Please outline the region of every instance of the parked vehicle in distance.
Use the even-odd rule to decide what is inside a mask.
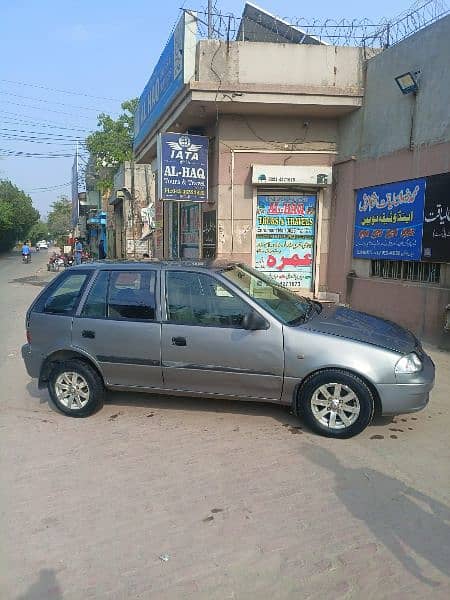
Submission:
[[[46,240],[42,240],[37,242],[36,247],[38,249],[48,249],[49,247],[49,245],[47,241]]]
[[[31,306],[26,315],[27,342],[21,350],[29,376],[39,379],[39,387],[48,387],[51,398],[62,413],[79,417],[90,415],[102,406],[106,389],[164,393],[175,395],[265,401],[287,405],[317,432],[335,438],[350,437],[362,431],[371,421],[374,413],[393,414],[417,411],[425,407],[434,383],[434,365],[412,333],[393,323],[340,306],[328,306],[294,294],[261,273],[245,265],[216,263],[154,262],[100,262],[76,266],[61,273],[44,289]]]

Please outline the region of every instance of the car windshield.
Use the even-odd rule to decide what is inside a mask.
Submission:
[[[261,306],[286,325],[297,325],[307,320],[315,307],[320,307],[320,303],[315,303],[308,299],[298,295],[279,285],[269,277],[247,266],[233,265],[222,270],[221,274],[236,285]]]

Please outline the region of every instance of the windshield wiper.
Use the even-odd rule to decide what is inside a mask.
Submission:
[[[295,326],[301,324],[305,322],[307,318],[306,313],[292,320],[287,322],[287,325],[291,326]]]
[[[287,323],[290,326],[295,326],[305,322],[310,318],[311,314],[315,307],[315,303],[308,298],[303,297],[302,299],[306,301],[308,305],[308,306],[305,312],[297,318],[293,319]],[[319,310],[316,312],[320,312]]]
[[[318,314],[322,313],[323,307],[322,303],[316,300],[313,300],[314,305]]]

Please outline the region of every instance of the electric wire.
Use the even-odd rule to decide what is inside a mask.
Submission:
[[[81,110],[86,110],[93,111],[98,113],[100,112],[104,112],[104,108],[87,107],[65,103],[41,98],[20,95],[2,90],[0,90],[0,94],[11,96],[18,98],[40,102],[58,105],[61,106],[65,106]]]
[[[21,103],[12,102],[8,100],[0,100],[0,102],[7,102],[8,105],[13,105],[36,110],[47,112],[51,112],[65,115],[75,117],[87,119],[91,119],[92,117],[85,115],[77,115],[73,113],[68,113],[64,111],[61,111],[53,109],[36,106],[29,105]]]
[[[122,100],[115,98],[107,97],[92,95],[81,92],[71,91],[45,86],[41,84],[30,83],[26,82],[9,80],[5,79],[0,79],[0,82],[23,86],[24,86],[57,92],[70,95],[81,96],[89,98],[112,101],[113,102],[122,102]]]

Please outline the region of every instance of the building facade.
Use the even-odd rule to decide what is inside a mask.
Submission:
[[[336,300],[401,323],[424,339],[445,347],[450,347],[449,315],[450,303],[450,77],[447,66],[450,49],[450,17],[447,16],[367,61],[366,85],[363,108],[339,122],[339,154],[334,166],[335,183],[333,193],[328,272],[328,289],[336,294]],[[423,221],[418,223],[423,229],[422,254],[413,259],[391,256],[387,259],[380,255],[373,259],[354,257],[354,239],[358,233],[354,227],[357,190],[372,190],[381,184],[387,194],[398,186],[412,189],[423,180],[425,185],[425,205],[422,209]],[[419,88],[416,93],[402,94],[394,79],[407,72],[414,74]],[[412,204],[404,204],[391,211],[397,213],[398,208],[409,214]],[[391,247],[397,252],[403,251],[396,240]],[[385,234],[396,233],[396,229],[388,225]],[[370,235],[386,229],[377,225]],[[407,228],[398,233],[409,232]]]
[[[448,92],[450,87],[444,64],[449,48],[449,17],[445,18],[385,51],[327,45],[307,36],[292,43],[258,42],[255,31],[238,41],[196,40],[195,15],[185,14],[162,55],[142,95],[136,121],[135,158],[137,163],[150,165],[153,174],[151,194],[155,201],[154,255],[160,257],[233,259],[256,266],[292,289],[317,298],[344,303],[399,321],[430,341],[446,342],[442,319],[449,299],[449,265],[439,261],[439,268],[430,267],[430,257],[414,256],[421,280],[405,282],[404,260],[355,258],[353,246],[357,198],[366,188],[449,173],[449,129]],[[158,135],[163,132],[205,136],[209,141],[208,196],[207,202],[182,202],[160,201]],[[394,78],[408,71],[420,72],[420,91],[409,97],[400,92]],[[400,269],[400,278],[387,278],[386,261]]]
[[[268,272],[288,287],[327,299],[327,259],[330,225],[329,217],[333,166],[337,153],[339,119],[361,107],[363,95],[363,52],[362,48],[334,47],[323,44],[281,44],[241,41],[195,40],[194,22],[190,19],[185,25],[185,34],[190,44],[194,38],[196,51],[185,68],[190,77],[160,114],[153,118],[148,106],[157,112],[158,100],[152,96],[158,72],[158,65],[142,96],[136,136],[135,154],[137,163],[151,164],[155,179],[154,198],[160,198],[158,187],[158,134],[165,131],[203,135],[209,139],[208,202],[156,202],[156,222],[163,222],[162,237],[155,245],[158,256],[188,258],[210,258],[242,260]]]
[[[120,167],[114,178],[114,184],[109,198],[108,215],[108,256],[112,258],[132,259],[141,258],[145,254],[154,255],[152,236],[154,216],[154,202],[151,195],[152,181],[153,177],[149,165],[137,165],[131,162],[125,162]]]

